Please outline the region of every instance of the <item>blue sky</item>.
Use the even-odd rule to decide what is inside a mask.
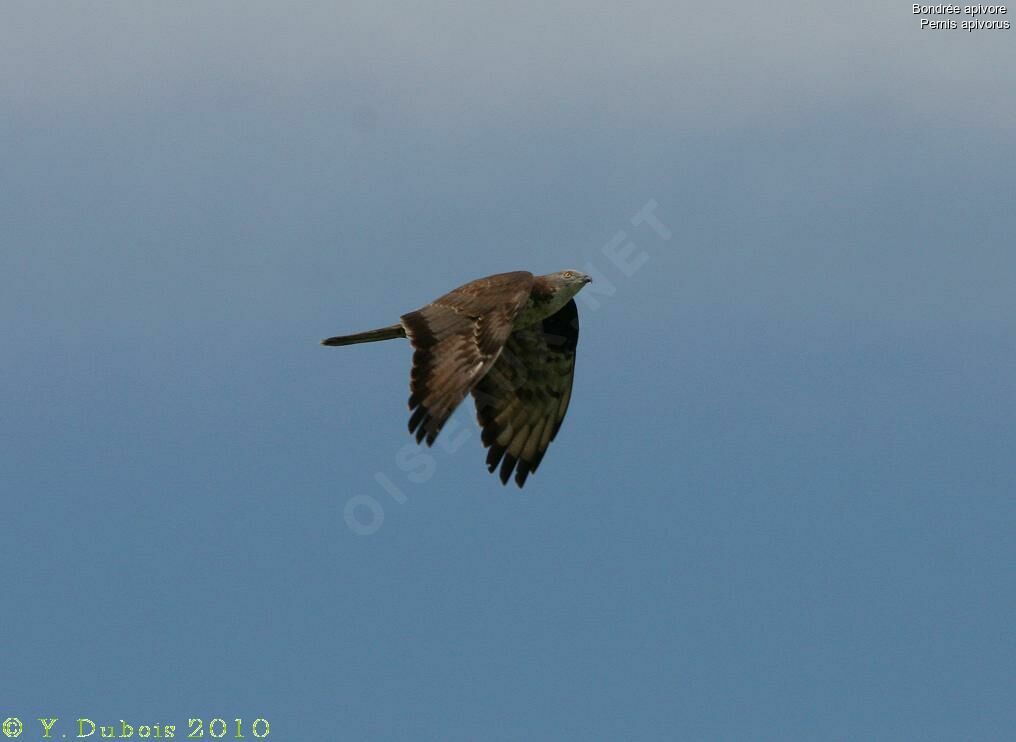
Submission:
[[[1013,689],[1015,376],[1013,31],[921,31],[909,5],[634,3],[489,6],[248,2],[158,5],[7,3],[0,29],[0,136],[4,152],[0,278],[4,591],[0,716],[54,716],[71,739],[74,719],[185,724],[188,717],[269,719],[274,739],[1004,740],[1016,724]],[[458,445],[406,450],[407,344],[319,348],[319,338],[381,326],[473,277],[519,268],[545,273],[569,267],[597,271],[614,292],[584,303],[573,405],[541,468],[521,494],[490,477],[469,408],[456,414]],[[369,537],[351,532],[344,509],[356,497],[376,500],[385,520]],[[648,262],[627,277],[602,250],[622,230]],[[650,200],[671,239],[630,220]]]

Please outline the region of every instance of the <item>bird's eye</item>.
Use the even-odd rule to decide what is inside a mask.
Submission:
[[[569,279],[573,277],[574,273],[571,271],[566,271],[562,274],[564,278]]]

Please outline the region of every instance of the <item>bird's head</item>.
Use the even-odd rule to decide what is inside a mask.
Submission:
[[[560,291],[570,297],[578,293],[579,290],[592,281],[592,278],[583,272],[573,269],[569,269],[550,274],[547,277],[559,292]]]

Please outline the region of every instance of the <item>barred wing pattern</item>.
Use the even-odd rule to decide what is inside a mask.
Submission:
[[[418,442],[433,443],[448,418],[474,386],[491,368],[511,335],[513,322],[528,301],[534,279],[530,272],[520,271],[477,280],[458,288],[419,310],[402,315],[401,322],[415,350],[412,363],[409,429]]]
[[[499,358],[490,370],[473,388],[478,419],[482,429],[482,443],[488,448],[487,467],[493,473],[500,463],[500,479],[504,485],[515,471],[515,483],[522,488],[529,474],[536,471],[549,444],[556,436],[567,410],[572,389],[578,332],[578,314],[574,300],[570,300],[560,311],[531,327],[517,330],[509,337]]]

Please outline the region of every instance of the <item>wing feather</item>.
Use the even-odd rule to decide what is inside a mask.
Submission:
[[[500,465],[499,478],[505,484],[514,472],[516,484],[521,488],[530,474],[536,471],[550,443],[556,435],[567,411],[574,377],[575,353],[578,336],[578,313],[573,299],[554,315],[533,326],[514,331],[504,345],[504,350],[488,372],[472,389],[482,433],[482,442],[488,448],[487,467],[493,473]]]
[[[496,361],[511,333],[512,324],[529,299],[534,278],[529,272],[519,271],[482,278],[460,287],[418,310],[402,316],[401,322],[414,348],[411,384],[409,429],[418,442],[433,443],[445,423],[457,406]]]

